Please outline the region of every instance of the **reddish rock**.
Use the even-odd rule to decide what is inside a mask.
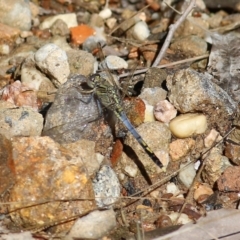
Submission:
[[[169,144],[169,153],[173,161],[176,161],[187,155],[191,150],[195,144],[195,142],[194,140],[190,138],[185,138],[187,139],[178,139]]]
[[[218,188],[221,191],[240,191],[240,166],[231,166],[233,167],[228,167],[224,172],[220,178],[219,178],[217,182]]]
[[[70,28],[71,36],[71,37],[73,44],[78,45],[82,44],[88,37],[94,35],[95,33],[94,29],[86,25],[82,24],[83,25],[78,25],[80,26]]]
[[[229,143],[228,143],[225,149],[225,156],[227,157],[233,162],[237,165],[240,165],[240,146],[235,144]]]
[[[8,207],[11,212],[11,217],[14,223],[18,225],[35,229],[46,225],[50,225],[55,222],[80,214],[86,213],[94,208],[95,204],[94,200],[79,200],[82,199],[94,199],[94,195],[90,179],[82,160],[78,153],[63,147],[48,137],[23,137],[19,138],[14,138],[12,142],[13,150],[13,158],[16,174],[16,182],[10,193],[10,201],[15,202]],[[58,225],[51,231],[66,231],[73,223],[69,222],[64,224]],[[24,206],[34,205],[29,208]]]

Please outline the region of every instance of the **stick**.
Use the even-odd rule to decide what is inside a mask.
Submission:
[[[176,30],[180,25],[186,18],[191,11],[195,6],[195,4],[196,0],[191,0],[190,4],[189,5],[184,12],[180,18],[175,23],[170,25],[169,27],[169,31],[166,39],[157,57],[152,65],[152,67],[156,67],[159,64],[163,57],[166,51],[169,46],[174,33]]]

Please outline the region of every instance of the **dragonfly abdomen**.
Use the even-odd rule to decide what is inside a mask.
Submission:
[[[149,156],[153,161],[153,162],[161,168],[163,167],[163,165],[156,155],[154,153],[143,139],[133,126],[129,120],[124,112],[120,112],[115,111],[115,113],[117,116],[123,123],[126,127],[131,133],[138,142]]]

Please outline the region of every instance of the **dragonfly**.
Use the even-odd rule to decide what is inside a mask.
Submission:
[[[123,108],[122,98],[120,94],[119,88],[113,79],[113,78],[109,72],[109,69],[107,69],[108,76],[107,78],[103,77],[99,74],[94,74],[89,77],[86,82],[90,90],[81,90],[82,93],[94,93],[103,106],[107,109],[113,112],[120,121],[121,121],[142,147],[155,164],[162,169],[163,165],[159,159],[143,139],[131,123],[126,114]]]

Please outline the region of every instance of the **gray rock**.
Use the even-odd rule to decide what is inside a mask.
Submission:
[[[114,172],[110,166],[104,165],[98,172],[95,177],[93,181],[93,186],[95,194],[95,198],[97,206],[102,207],[108,207],[116,202],[120,196],[120,184],[115,172]]]
[[[231,115],[235,112],[237,108],[237,104],[232,99],[225,91],[213,82],[213,78],[210,74],[206,73],[199,73],[189,68],[190,69],[186,69],[177,71],[174,75],[167,78],[167,86],[169,90],[169,99],[176,109],[182,113],[197,112],[201,112],[208,117],[208,127],[215,127],[221,132],[225,133],[226,126],[230,125],[230,119]]]
[[[65,51],[64,51],[56,45],[51,43],[47,44],[42,47],[35,53],[34,58],[35,61],[40,70],[45,73],[50,77],[54,84],[57,87],[67,81],[67,77],[69,76],[70,72],[68,61],[68,59]]]
[[[4,0],[0,0],[0,17],[1,15],[0,22],[1,22],[7,25],[18,28],[21,30],[30,30],[31,26],[31,12],[29,4],[29,0],[7,0],[9,1]]]
[[[89,53],[85,51],[80,50],[76,50],[70,49],[72,50],[67,51],[68,60],[71,74],[80,74],[86,76],[87,76],[93,73],[95,60],[92,54]]]
[[[82,239],[100,239],[116,226],[116,220],[114,211],[111,209],[103,211],[94,211],[89,214],[88,215],[81,218],[76,221],[69,233],[64,239],[65,240]]]
[[[0,133],[4,135],[7,139],[9,139],[15,136],[40,136],[43,128],[43,119],[42,115],[38,113],[31,108],[26,107],[14,108],[6,108],[2,106],[7,105],[3,102],[0,106]]]

